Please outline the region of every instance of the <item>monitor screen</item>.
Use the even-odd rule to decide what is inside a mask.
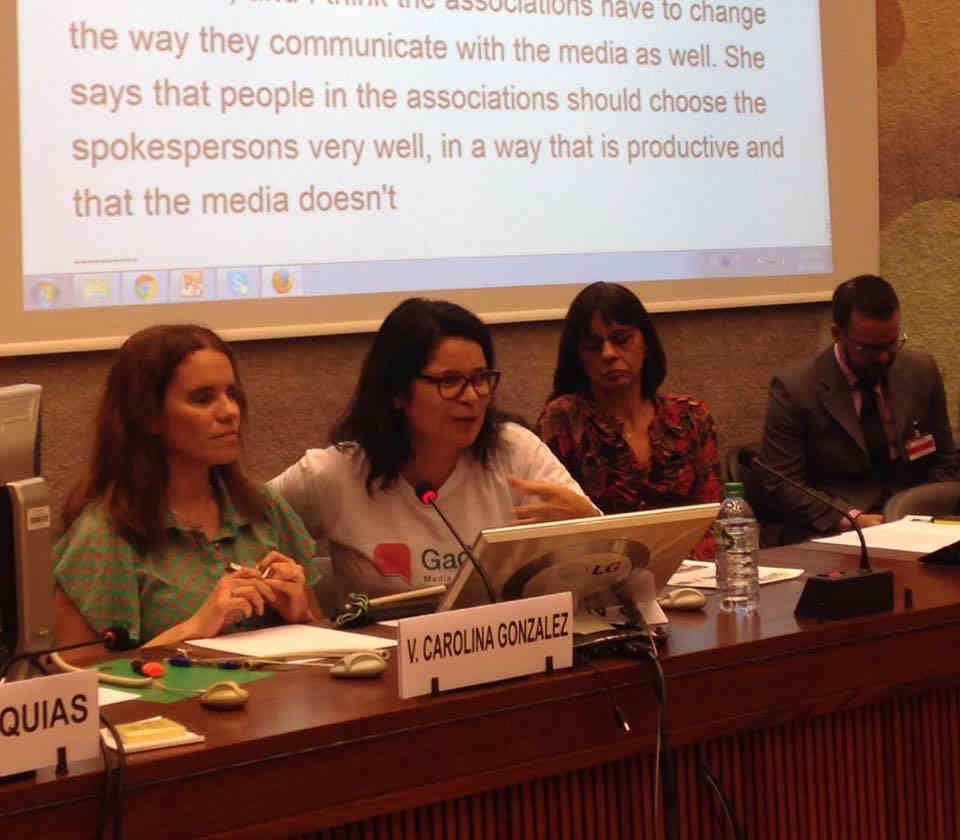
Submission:
[[[716,517],[720,505],[713,503],[543,523],[487,529],[481,532],[474,547],[474,554],[487,573],[498,598],[509,600],[571,590],[578,612],[616,602],[615,590],[627,581],[636,570],[644,570],[652,575],[652,592],[660,591],[695,544],[704,536]],[[437,610],[447,610],[489,603],[489,599],[480,577],[468,561],[460,569]]]

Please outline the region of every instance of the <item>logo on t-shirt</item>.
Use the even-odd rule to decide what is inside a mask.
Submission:
[[[400,543],[380,543],[374,549],[372,555],[372,562],[384,576],[399,575],[407,581],[411,582],[411,552],[408,545]]]

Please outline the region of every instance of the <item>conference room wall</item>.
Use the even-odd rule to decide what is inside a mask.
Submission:
[[[827,310],[821,304],[786,307],[660,314],[655,319],[666,347],[669,363],[666,388],[704,398],[714,413],[724,446],[758,438],[769,377],[794,359],[817,350]],[[324,445],[334,422],[346,406],[371,337],[366,334],[236,343],[235,347],[252,408],[247,440],[247,461],[255,475],[266,479],[300,456],[305,448]],[[0,359],[0,384],[26,380],[44,386],[43,431],[43,462],[57,510],[89,449],[96,400],[109,367],[112,351]],[[550,388],[559,333],[559,322],[494,326],[498,365],[505,373],[498,397],[499,404],[534,423]]]
[[[956,434],[960,388],[960,250],[960,100],[955,93],[960,64],[960,27],[955,0],[877,0],[878,46],[880,197],[880,271],[894,282],[903,299],[904,327],[912,344],[935,354],[945,373],[951,418]]]
[[[880,118],[881,270],[900,290],[910,344],[935,353],[946,375],[952,423],[957,426],[957,393],[960,381],[960,280],[960,166],[960,102],[954,94],[960,25],[951,0],[877,0]],[[696,395],[708,403],[717,422],[722,448],[755,440],[760,436],[767,385],[772,374],[815,352],[829,341],[829,312],[826,303],[794,306],[657,314],[655,320],[669,355],[668,390]],[[368,334],[241,343],[236,346],[253,407],[247,461],[255,474],[268,478],[311,446],[324,445],[334,420],[345,406],[370,339]],[[0,358],[0,384],[29,381],[44,385],[44,465],[57,510],[88,451],[95,399],[109,366],[110,352]],[[549,389],[559,329],[557,322],[496,326],[494,332],[504,378],[499,403],[534,421]]]

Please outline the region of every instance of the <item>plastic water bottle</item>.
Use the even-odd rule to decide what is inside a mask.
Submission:
[[[745,614],[756,610],[759,597],[758,554],[758,525],[751,507],[744,497],[744,489],[741,483],[730,482],[725,485],[725,497],[722,502],[714,528],[716,543],[715,555],[718,590],[721,598],[721,610]]]

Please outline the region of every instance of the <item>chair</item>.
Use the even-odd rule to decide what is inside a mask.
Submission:
[[[742,466],[739,461],[740,453],[744,451],[749,450],[756,452],[760,451],[760,443],[750,443],[729,448],[725,455],[724,464],[725,482],[738,482],[746,484],[748,479],[753,478],[750,474],[752,471]]]
[[[910,514],[931,515],[952,515],[960,512],[960,481],[947,481],[922,484],[902,491],[892,496],[885,504],[883,513],[885,521],[893,521]]]

